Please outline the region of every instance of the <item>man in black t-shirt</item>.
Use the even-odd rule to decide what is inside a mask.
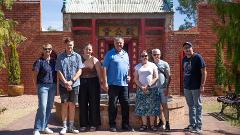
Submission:
[[[183,130],[188,131],[195,133],[200,133],[202,128],[202,104],[201,93],[203,92],[207,74],[206,69],[206,65],[204,60],[200,54],[194,52],[192,46],[191,42],[187,42],[183,44],[183,48],[186,55],[183,59],[182,61],[184,78],[184,85],[183,83],[184,89],[184,96],[185,94],[187,104],[189,108],[189,121],[190,125]]]

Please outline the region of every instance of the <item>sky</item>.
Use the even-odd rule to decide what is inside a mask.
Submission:
[[[63,0],[42,0],[42,29],[43,31],[47,30],[47,28],[51,26],[51,27],[60,31],[62,31],[63,24],[62,23],[62,15],[61,11]],[[184,20],[185,16],[178,13],[175,9],[178,5],[179,5],[178,0],[173,0],[174,10],[175,11],[174,18],[174,30],[178,30],[179,26],[184,23]]]

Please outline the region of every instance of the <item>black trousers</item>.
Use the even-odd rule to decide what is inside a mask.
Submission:
[[[79,92],[79,104],[80,112],[79,110],[80,126],[83,127],[91,126],[98,127],[100,124],[101,126],[100,111],[100,87],[98,77],[93,77],[95,78],[81,78],[81,82]]]
[[[122,120],[122,126],[130,125],[129,124],[129,97],[128,86],[123,86],[109,85],[109,89],[108,93],[109,97],[109,105],[108,109],[109,119],[109,123],[110,127],[115,127],[116,125],[115,118],[116,120],[117,112],[117,103],[119,99],[119,101],[121,106]]]

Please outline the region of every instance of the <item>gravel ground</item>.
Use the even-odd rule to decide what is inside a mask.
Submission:
[[[36,111],[37,107],[38,101],[37,95],[21,95],[23,96],[12,97],[4,96],[0,96],[0,108],[4,108],[4,106],[7,110],[0,114],[0,128],[2,128],[9,124],[10,123],[24,116],[25,116],[34,111]]]

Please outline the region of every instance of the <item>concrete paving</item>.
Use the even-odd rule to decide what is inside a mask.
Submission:
[[[11,98],[7,97],[2,97],[0,98],[1,104],[2,107],[4,105],[10,107],[8,110],[9,112],[13,113],[13,115],[19,111],[19,109],[13,109],[17,107],[15,103],[21,101],[21,103],[17,105],[20,106],[20,104],[28,104],[23,107],[26,108],[35,106],[34,112],[32,109],[27,109],[28,111],[25,115],[9,123],[7,123],[7,125],[2,128],[0,128],[0,135],[32,135],[33,131],[34,121],[36,112],[37,102],[37,96],[24,96],[20,97]],[[240,128],[231,126],[230,123],[227,122],[221,119],[216,119],[218,118],[213,117],[214,115],[207,113],[203,113],[203,130],[202,134],[211,135],[240,135]],[[171,124],[171,131],[169,132],[160,131],[156,132],[149,132],[151,131],[143,132],[139,132],[136,128],[136,132],[122,132],[120,129],[119,132],[114,133],[109,131],[83,132],[79,133],[80,134],[93,135],[128,135],[153,135],[157,134],[162,135],[190,135],[194,133],[184,132],[182,129],[188,125],[188,115],[186,110],[186,113],[182,119],[176,122]],[[49,122],[49,128],[50,128],[54,131],[54,135],[59,135],[59,131],[61,130],[61,122],[56,121],[56,118],[54,117],[55,109],[53,109],[52,117],[51,118]],[[215,98],[208,98],[208,97],[203,100],[206,102],[211,100],[215,100]],[[0,120],[1,122],[3,119],[3,115],[1,114],[2,116]],[[67,133],[66,135],[71,135],[71,133]],[[7,117],[11,117],[8,113]],[[171,116],[169,117],[173,117],[175,116]],[[15,105],[10,105],[13,104]]]

